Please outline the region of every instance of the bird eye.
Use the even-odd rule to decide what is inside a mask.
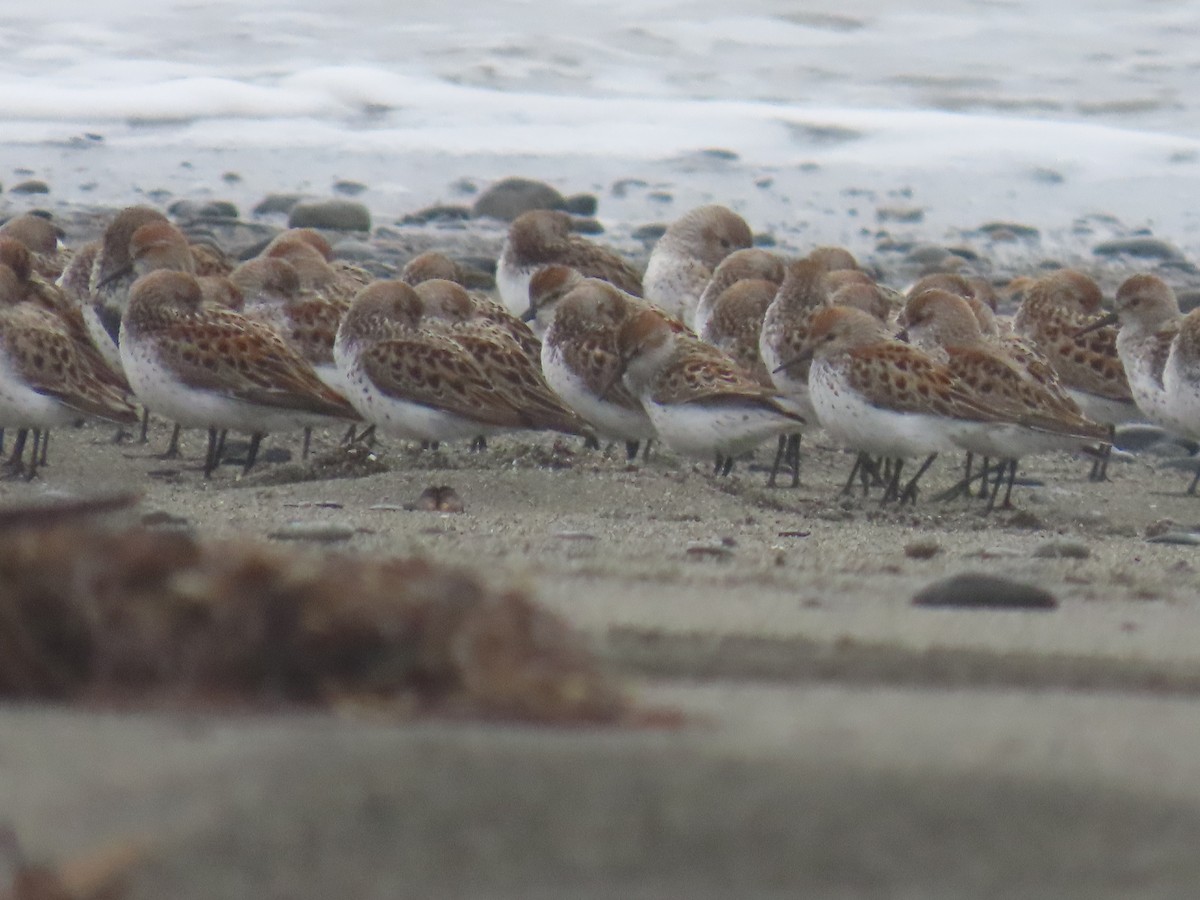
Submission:
[[[834,340],[835,335],[832,333],[827,333],[825,336],[824,340],[827,342]]]

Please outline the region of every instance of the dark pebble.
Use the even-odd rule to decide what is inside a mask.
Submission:
[[[776,238],[772,234],[766,233],[754,234],[752,242],[754,247],[771,248],[777,246]]]
[[[28,180],[18,183],[10,188],[10,192],[14,194],[46,194],[50,192],[50,188],[46,182],[39,180]]]
[[[479,186],[473,181],[467,178],[460,178],[450,184],[450,189],[456,193],[466,195],[473,195],[479,193]]]
[[[631,237],[636,240],[642,241],[648,243],[656,242],[666,231],[667,225],[660,223],[653,223],[638,227],[632,232]]]
[[[308,227],[344,231],[370,231],[371,225],[370,213],[366,206],[358,202],[337,199],[331,200],[298,203],[291,208],[288,219],[288,228]]]
[[[997,232],[1006,232],[1019,238],[1036,239],[1040,237],[1040,233],[1037,228],[1017,223],[995,221],[982,224],[978,230],[986,234],[991,235]]]
[[[269,194],[253,208],[253,215],[260,216],[278,214],[287,214],[299,203],[304,199],[303,195],[297,194]]]
[[[1095,246],[1092,251],[1097,255],[1106,256],[1128,255],[1138,258],[1168,260],[1184,260],[1184,255],[1180,250],[1165,241],[1150,237],[1132,237],[1105,241]]]
[[[1000,577],[977,573],[965,573],[931,584],[915,595],[912,602],[916,606],[999,609],[1027,609],[1048,610],[1057,608],[1058,602],[1050,592],[1041,588]]]
[[[577,218],[572,220],[571,225],[571,230],[576,233],[590,235],[602,234],[605,230],[603,225],[597,220],[593,218]]]
[[[485,190],[478,198],[471,209],[473,217],[487,217],[510,222],[523,213],[535,209],[563,209],[565,200],[561,193],[547,183],[512,176],[495,183]]]
[[[697,155],[720,161],[736,161],[741,157],[735,152],[727,149],[719,148],[706,148],[700,150]]]
[[[614,197],[623,198],[627,196],[630,192],[647,188],[649,186],[647,182],[641,179],[633,178],[627,178],[616,181],[612,184],[610,191]]]
[[[221,177],[222,181],[231,185],[240,183],[243,179],[239,173],[231,171],[224,172]]]
[[[401,224],[410,225],[421,225],[433,222],[462,221],[471,218],[471,211],[469,207],[458,205],[433,205],[406,215],[401,219]]]
[[[919,223],[924,220],[924,210],[919,208],[899,207],[881,207],[876,210],[876,217],[879,222]]]
[[[1049,541],[1040,545],[1033,550],[1032,557],[1040,558],[1086,559],[1090,557],[1090,549],[1082,543],[1069,541]]]
[[[931,558],[942,551],[942,547],[937,541],[931,540],[924,540],[909,543],[905,545],[904,550],[905,556],[909,558],[922,560]]]
[[[1176,295],[1180,310],[1185,315],[1200,306],[1200,289],[1183,289],[1176,292]]]
[[[1039,167],[1032,170],[1030,175],[1033,180],[1044,184],[1059,184],[1065,182],[1065,177],[1058,171],[1043,167]]]
[[[213,218],[220,219],[236,219],[240,216],[236,205],[228,201],[217,201],[199,202],[183,199],[170,204],[167,211],[173,218],[186,220],[207,219]]]
[[[923,265],[939,265],[951,254],[942,246],[931,244],[918,244],[910,249],[907,254],[909,261]]]
[[[562,207],[564,211],[577,216],[591,217],[596,214],[598,206],[598,198],[592,194],[582,193],[567,197]]]
[[[1200,545],[1200,535],[1194,532],[1174,531],[1169,531],[1148,538],[1146,542],[1190,546],[1195,546]]]
[[[653,191],[646,194],[646,199],[658,203],[672,203],[674,198],[672,193],[664,191]]]
[[[368,190],[367,185],[359,182],[348,180],[338,180],[333,185],[333,191],[338,194],[351,197],[357,196]]]

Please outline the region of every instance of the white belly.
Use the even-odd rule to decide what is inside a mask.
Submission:
[[[566,366],[560,355],[547,344],[543,344],[542,359],[544,377],[551,388],[565,404],[593,426],[600,435],[610,439],[629,441],[651,440],[657,436],[653,423],[644,410],[630,408],[600,398],[586,385],[583,379]]]
[[[813,364],[809,379],[810,397],[821,425],[832,438],[850,448],[876,455],[899,457],[921,456],[955,449],[951,434],[970,431],[969,423],[959,422],[928,414],[899,412],[878,408],[868,403],[856,392],[850,390],[822,359]]]
[[[716,453],[731,456],[747,452],[771,437],[799,431],[801,426],[788,417],[758,405],[734,402],[705,404],[698,403],[660,404],[644,397],[643,402],[659,436],[670,449],[687,456],[709,459]]]

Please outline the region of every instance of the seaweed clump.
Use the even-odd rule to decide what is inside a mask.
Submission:
[[[120,703],[189,702],[258,706],[363,704],[409,714],[428,713],[563,724],[621,722],[630,714],[626,698],[578,636],[560,618],[517,590],[496,591],[467,570],[418,559],[377,560],[283,549],[254,542],[206,541],[178,532],[107,528],[82,513],[49,514],[36,509],[0,513],[0,697]]]

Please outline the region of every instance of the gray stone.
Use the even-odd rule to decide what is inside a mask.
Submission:
[[[462,221],[470,218],[472,213],[470,208],[460,205],[452,205],[440,204],[427,207],[405,215],[401,220],[401,224],[412,225],[423,225],[431,222]]]
[[[360,195],[368,189],[366,185],[356,181],[346,180],[338,180],[333,185],[333,191],[339,194],[352,197]]]
[[[990,236],[998,232],[1006,232],[1018,238],[1031,239],[1037,239],[1041,236],[1039,230],[1035,227],[1007,221],[993,221],[981,225],[978,230]]]
[[[50,187],[46,182],[34,179],[20,182],[10,188],[10,192],[14,194],[46,194],[50,192]]]
[[[653,223],[636,228],[631,235],[633,239],[649,243],[656,242],[665,232],[668,226],[661,223]]]
[[[298,203],[292,207],[287,221],[290,228],[306,227],[345,231],[370,231],[371,227],[370,213],[366,206],[360,203],[347,200],[334,199],[330,200]]]
[[[1200,545],[1200,534],[1193,532],[1177,531],[1173,530],[1147,538],[1147,542],[1154,543],[1194,546]]]
[[[523,213],[535,209],[563,209],[566,201],[560,192],[546,183],[518,177],[504,179],[490,186],[478,198],[471,209],[473,217],[487,217],[510,222]]]
[[[595,215],[598,207],[598,198],[592,194],[582,193],[567,197],[564,202],[563,210],[573,215],[591,217]]]
[[[269,194],[253,208],[253,215],[260,216],[278,214],[287,214],[299,203],[304,199],[303,195],[297,194]]]
[[[1105,256],[1129,255],[1137,258],[1181,261],[1185,258],[1182,251],[1165,241],[1151,237],[1139,236],[1134,237],[1115,239],[1102,242],[1093,248],[1093,254]]]
[[[931,584],[916,594],[912,601],[915,606],[939,607],[1048,610],[1057,608],[1058,602],[1051,592],[1041,588],[1001,577],[977,573],[965,573]]]

